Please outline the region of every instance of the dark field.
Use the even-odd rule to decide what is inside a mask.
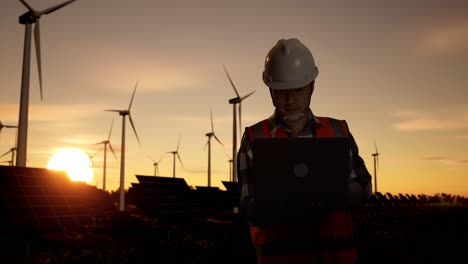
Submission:
[[[169,224],[151,220],[137,214],[127,212],[101,216],[93,225],[72,230],[7,236],[4,241],[8,246],[2,248],[3,255],[9,255],[8,260],[33,261],[37,263],[214,263],[255,263],[254,249],[251,244],[247,226],[233,213],[220,213],[210,218]],[[355,211],[356,241],[361,263],[468,263],[468,208],[461,206],[429,206],[425,207],[406,207],[384,208],[367,207]],[[27,253],[32,257],[25,257]]]
[[[140,183],[133,183],[126,196],[127,211],[117,212],[119,192],[108,193],[87,184],[71,182],[65,174],[38,168],[20,168],[0,166],[0,229],[3,245],[0,249],[1,263],[255,263],[256,259],[247,224],[231,209],[239,204],[238,183],[224,182],[227,192],[214,188],[188,186],[184,179],[146,176],[136,176]],[[431,196],[375,193],[367,205],[352,210],[355,228],[355,241],[359,256],[359,263],[468,263],[468,202],[466,198],[444,194]]]

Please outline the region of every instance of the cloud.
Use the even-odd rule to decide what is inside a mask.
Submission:
[[[422,39],[422,46],[424,51],[434,54],[438,54],[445,55],[454,54],[465,51],[468,51],[468,20],[464,21],[453,22],[440,27],[436,28],[432,30],[426,35]]]
[[[403,131],[447,131],[468,130],[468,106],[456,106],[454,107],[449,107],[445,109],[439,108],[428,110],[402,110],[391,113],[392,116],[400,120],[395,122],[393,126],[396,130]]]
[[[459,163],[466,164],[464,163],[468,164],[468,159],[465,158],[461,159],[444,157],[434,156],[430,156],[428,157],[424,157],[419,160],[428,161],[433,161],[447,163],[452,164],[456,163],[461,164]]]
[[[45,121],[66,120],[70,120],[87,116],[94,115],[97,111],[102,112],[102,108],[103,110],[109,107],[105,105],[94,104],[90,105],[91,104],[66,104],[68,105],[52,104],[45,105],[37,104],[29,104],[29,115],[28,117],[29,121]],[[5,104],[0,106],[0,113],[2,113],[2,122],[6,124],[15,123],[18,121],[19,108],[17,104]]]
[[[93,70],[89,74],[89,80],[94,82],[98,81],[97,85],[111,91],[120,90],[122,92],[132,90],[138,80],[138,91],[167,91],[196,89],[208,81],[211,76],[206,76],[202,75],[202,65],[196,68],[171,58],[157,58],[146,55],[135,56],[134,51],[121,54],[118,57],[114,56],[98,55],[102,58],[94,60]],[[106,80],[103,82],[99,81]]]
[[[468,134],[460,134],[462,135],[457,135],[456,138],[467,139],[468,139]]]

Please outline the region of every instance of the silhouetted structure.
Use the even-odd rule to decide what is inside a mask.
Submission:
[[[64,171],[56,171],[39,168],[18,167],[10,166],[0,166],[0,232],[7,240],[12,239],[12,250],[16,250],[14,244],[27,244],[29,239],[42,232],[70,230],[82,228],[93,224],[95,217],[108,210],[113,210],[113,204],[108,195],[100,190],[81,182],[72,182]]]
[[[150,217],[171,220],[187,220],[188,218],[200,215],[202,211],[199,203],[195,198],[194,194],[183,178],[178,178],[155,176],[151,176],[135,175],[139,182],[140,183],[132,183],[132,188],[129,189],[128,196],[132,203],[136,206],[138,210]]]
[[[233,208],[236,207],[240,207],[240,196],[241,184],[238,182],[234,182],[222,181],[222,182],[226,189],[227,194],[229,201],[230,202],[229,207]]]

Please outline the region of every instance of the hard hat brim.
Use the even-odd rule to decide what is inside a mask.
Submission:
[[[301,88],[309,84],[317,78],[318,74],[318,69],[316,66],[315,70],[311,76],[307,76],[306,78],[302,80],[292,81],[291,80],[285,81],[272,81],[267,78],[265,72],[263,72],[263,82],[270,88],[276,90],[284,90]]]

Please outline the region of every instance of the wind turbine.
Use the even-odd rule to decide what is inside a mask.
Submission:
[[[0,134],[1,136],[1,132],[3,128],[18,128],[18,126],[8,125],[4,125],[0,120]]]
[[[121,153],[121,157],[120,180],[120,199],[119,210],[124,212],[125,208],[124,204],[125,188],[125,135],[125,131],[126,117],[128,114],[129,118],[129,119],[137,140],[141,148],[141,144],[134,125],[132,118],[130,114],[130,111],[136,90],[138,83],[138,81],[137,81],[134,89],[130,103],[128,109],[120,110],[104,110],[107,111],[120,113],[118,114],[122,116],[122,136]]]
[[[15,157],[15,151],[17,151],[17,148],[16,147],[12,147],[10,150],[0,156],[0,158],[4,157],[5,156],[10,153],[11,153],[11,162],[8,162],[12,165],[10,166],[13,166],[13,162]]]
[[[208,187],[211,187],[211,138],[214,137],[224,148],[224,146],[220,140],[218,138],[214,132],[213,121],[211,107],[210,108],[211,127],[211,132],[206,133],[206,135],[208,138],[207,143],[206,143],[204,148],[206,148],[207,145],[208,147]]]
[[[107,145],[109,145],[109,147],[113,154],[116,160],[117,160],[117,158],[113,149],[110,142],[110,138],[113,126],[113,121],[115,120],[112,120],[110,129],[109,134],[107,140],[106,140],[96,143],[96,145],[103,144],[104,146],[104,152],[103,171],[103,184],[102,188],[105,192],[106,190],[106,177],[107,151]]]
[[[237,138],[236,109],[236,105],[238,105],[239,117],[239,134],[242,135],[242,131],[241,118],[242,101],[254,93],[255,91],[252,92],[242,97],[239,94],[232,80],[227,71],[226,67],[223,65],[224,70],[237,96],[238,97],[230,98],[228,102],[233,105],[233,150],[232,148],[233,153],[232,154],[233,164],[237,164]],[[237,181],[237,170],[236,166],[233,166],[233,181]]]
[[[372,154],[372,155],[374,159],[374,190],[375,188],[374,192],[377,192],[377,170],[379,165],[378,157],[380,153],[378,152],[377,147],[375,142],[374,141],[375,149],[375,153]]]
[[[25,34],[23,56],[20,105],[19,119],[18,140],[17,145],[18,151],[16,159],[16,165],[22,167],[26,167],[28,118],[30,78],[31,45],[32,24],[36,23],[34,30],[34,36],[38,69],[41,101],[43,100],[42,83],[41,55],[40,42],[40,24],[39,22],[42,15],[51,13],[77,0],[70,0],[46,9],[39,11],[34,9],[24,0],[20,0],[26,7],[29,11],[19,17],[19,23],[25,25]]]
[[[158,176],[159,175],[159,171],[158,166],[160,162],[164,157],[165,156],[161,156],[158,160],[159,161],[156,161],[149,156],[148,157],[153,161],[154,171],[154,176]]]
[[[227,156],[229,164],[229,181],[233,181],[232,178],[232,170],[233,160],[229,155],[225,154]]]
[[[92,154],[87,151],[86,152],[92,164],[91,166],[93,167],[94,166],[94,162],[93,160],[95,156],[101,152],[101,150],[100,150],[96,152],[93,154]]]
[[[170,153],[173,154],[173,178],[175,178],[175,173],[176,169],[175,169],[176,167],[175,165],[176,163],[175,159],[176,155],[179,161],[183,168],[183,164],[180,157],[178,152],[180,144],[181,136],[179,136],[178,144],[177,147],[175,151],[170,151],[166,153]]]

